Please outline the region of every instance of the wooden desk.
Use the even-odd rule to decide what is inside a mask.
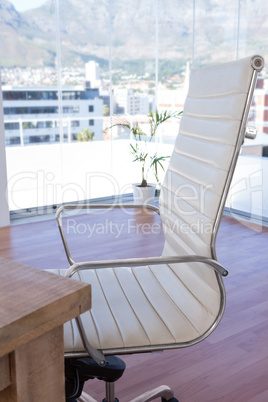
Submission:
[[[50,401],[65,402],[63,327],[63,323],[77,316],[90,308],[91,300],[91,286],[80,282],[59,276],[4,259],[0,257],[0,402],[46,402]]]

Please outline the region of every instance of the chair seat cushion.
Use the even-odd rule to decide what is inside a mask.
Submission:
[[[218,314],[220,305],[220,293],[217,279],[214,271],[201,264],[188,264],[161,265],[130,268],[126,267],[81,271],[70,278],[92,284],[92,309],[81,316],[90,343],[97,349],[102,349],[104,353],[122,353],[146,350],[158,350],[173,347],[198,339],[213,325]],[[85,351],[74,319],[64,325],[64,337],[65,353],[80,352]],[[65,275],[66,270],[49,270],[55,274]],[[202,269],[207,274],[202,279]],[[209,274],[210,280],[206,280]]]

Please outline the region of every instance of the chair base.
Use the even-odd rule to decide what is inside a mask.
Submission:
[[[117,357],[113,356],[106,357],[107,363],[105,367],[100,367],[94,360],[89,357],[83,358],[75,358],[65,359],[65,373],[66,395],[66,402],[99,402],[84,392],[82,392],[85,381],[96,378],[105,381],[106,387],[106,398],[101,402],[120,402],[115,396],[115,382],[123,375],[125,368],[125,363]],[[167,386],[163,385],[146,392],[130,401],[131,402],[148,402],[160,397],[161,397],[162,402],[179,402],[174,396],[173,391]]]
[[[148,402],[153,400],[159,397],[161,397],[162,402],[180,402],[174,396],[174,394],[172,390],[167,386],[163,385],[156,388],[152,390],[148,391],[141,395],[131,400],[130,402]],[[98,402],[97,400],[93,398],[89,395],[83,392],[82,391],[82,395],[76,400],[79,402]],[[101,402],[108,402],[106,398]],[[113,401],[120,402],[117,398]]]

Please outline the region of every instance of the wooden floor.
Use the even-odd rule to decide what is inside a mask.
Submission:
[[[138,394],[158,385],[166,384],[174,389],[176,397],[182,402],[268,402],[268,242],[268,229],[243,223],[224,217],[218,234],[217,249],[218,259],[229,271],[229,275],[225,280],[227,295],[227,308],[221,323],[214,333],[203,342],[190,348],[154,354],[143,354],[123,358],[128,366],[122,379],[117,382],[116,393],[121,402],[128,402]],[[112,211],[110,215],[68,217],[65,222],[65,226],[77,251],[74,255],[81,260],[160,255],[163,243],[163,237],[158,216],[151,213],[144,216],[139,213],[125,214],[119,211]],[[64,267],[68,266],[54,219],[41,222],[8,227],[0,229],[0,256],[18,261],[42,269]],[[94,380],[86,385],[85,390],[101,402],[104,395],[104,383]],[[118,226],[110,224],[113,218]]]

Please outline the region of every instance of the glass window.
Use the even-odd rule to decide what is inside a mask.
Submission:
[[[20,143],[20,137],[11,137],[9,140],[9,144],[5,144],[8,145],[19,145]]]
[[[1,73],[3,85],[3,101],[6,136],[10,208],[14,209],[73,201],[131,192],[131,183],[141,180],[137,163],[133,164],[130,149],[131,133],[124,127],[111,127],[115,120],[115,113],[132,125],[138,123],[142,131],[149,135],[150,127],[147,114],[150,110],[167,111],[182,111],[186,95],[190,69],[246,56],[258,52],[268,59],[265,30],[264,9],[267,3],[263,0],[216,1],[198,0],[187,2],[159,0],[113,1],[105,2],[81,0],[77,2],[72,1],[67,9],[65,0],[55,2],[45,2],[40,9],[28,9],[27,18],[34,39],[22,35],[19,26],[12,20],[12,28],[16,34],[13,45],[6,47],[1,60]],[[240,172],[237,177],[242,179],[246,178],[247,186],[256,166],[264,163],[261,155],[266,155],[268,120],[267,76],[265,70],[259,82],[249,120],[260,132],[253,146],[246,141],[242,151]],[[161,125],[151,146],[152,151],[161,149],[161,154],[170,155],[179,127],[179,121],[175,120]],[[242,208],[243,194],[233,194],[230,204],[235,208]],[[21,171],[32,173],[29,177],[21,178]],[[260,155],[245,156],[254,150]],[[40,182],[45,183],[41,191],[38,186]],[[72,156],[73,164],[67,163]],[[23,16],[19,11],[18,18]]]
[[[268,193],[266,183],[268,179],[268,161],[266,157],[266,148],[268,144],[267,133],[268,135],[267,92],[267,68],[264,68],[258,80],[250,113],[248,125],[256,127],[258,131],[256,139],[252,140],[246,139],[243,145],[236,169],[226,205],[229,212],[232,216],[243,215],[244,218],[259,222],[268,221]],[[253,2],[249,0],[240,0],[238,9],[237,44],[236,49],[237,57],[240,58],[256,54],[262,55],[266,62],[268,57],[268,49],[263,40],[266,34],[266,17],[265,6],[267,10],[266,2],[262,0],[256,0]]]
[[[69,114],[75,113],[79,113],[79,106],[64,106],[63,109],[63,113],[71,113]]]
[[[25,95],[27,100],[40,100],[38,101],[47,100],[57,100],[58,98],[58,93],[55,91],[49,91],[44,90],[40,91],[27,91]]]
[[[75,120],[77,121],[71,121],[71,127],[79,127],[80,125],[80,124],[79,120]]]
[[[26,98],[26,92],[22,91],[3,91],[3,100],[11,101],[14,100],[25,100]]]
[[[48,135],[41,135],[39,136],[29,136],[29,142],[30,144],[37,143],[46,143],[50,141],[50,136]]]
[[[19,128],[19,123],[12,122],[10,123],[5,123],[4,126],[5,130],[18,130]]]
[[[83,92],[79,91],[63,91],[62,95],[62,99],[65,100],[71,100],[84,99],[85,96]]]
[[[238,1],[228,0],[221,2],[201,0],[195,0],[195,31],[194,54],[194,59],[193,61],[194,67],[200,67],[211,64],[220,63],[233,60],[236,58],[236,54],[238,19]]]
[[[29,31],[26,37],[21,31],[20,21],[24,20],[23,13],[15,11],[11,1],[9,1],[7,22],[1,25],[0,31],[3,35],[6,26],[13,31],[12,44],[5,44],[5,51],[2,55],[1,62],[1,71],[3,96],[4,120],[6,124],[11,124],[8,119],[12,120],[12,124],[16,124],[16,136],[6,129],[5,133],[6,143],[7,173],[9,206],[10,210],[15,210],[53,204],[55,198],[46,191],[46,178],[55,177],[55,183],[60,183],[61,156],[59,145],[54,143],[59,130],[50,119],[41,119],[51,112],[58,120],[58,93],[56,64],[57,60],[55,10],[53,11],[50,6],[43,6],[40,17],[37,23],[36,9],[30,7],[30,2],[24,2],[25,8],[28,4],[29,21],[27,25]],[[39,185],[43,179],[44,187]],[[11,16],[16,15],[15,21]],[[32,1],[32,6],[36,5]]]

